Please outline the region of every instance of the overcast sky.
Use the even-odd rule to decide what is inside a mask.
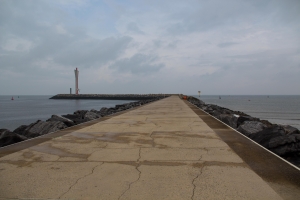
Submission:
[[[203,95],[214,94],[218,95],[229,94],[233,95],[246,94],[300,94],[300,0],[294,0],[165,0],[106,0],[100,1],[72,0],[0,0],[0,95],[51,95],[59,93],[68,93],[71,86],[74,92],[75,79],[74,68],[79,68],[79,86],[81,93],[173,93],[196,94],[199,89]]]

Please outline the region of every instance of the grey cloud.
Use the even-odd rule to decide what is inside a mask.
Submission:
[[[233,42],[226,42],[218,44],[218,47],[223,48],[232,46],[237,44],[239,43]]]
[[[29,0],[27,1],[17,0],[15,1],[0,1],[0,29],[2,34],[0,34],[0,40],[6,40],[8,35],[18,36],[23,38],[30,39],[37,39],[43,36],[43,34],[50,30],[47,29],[54,24],[62,23],[61,22],[66,20],[65,16],[60,10],[55,8],[45,1],[35,1]]]
[[[144,32],[140,30],[136,23],[132,22],[127,25],[127,30],[135,33],[142,34],[146,34]]]
[[[21,68],[27,65],[32,65],[34,61],[39,60],[51,60],[55,63],[65,66],[88,67],[95,65],[104,64],[110,61],[117,59],[120,54],[126,49],[128,44],[131,42],[132,38],[125,36],[118,38],[114,38],[112,37],[101,40],[88,38],[88,37],[79,39],[66,36],[61,36],[53,33],[50,37],[44,35],[41,41],[37,42],[31,50],[27,52],[13,52],[9,51],[1,50],[1,54],[5,55],[0,58],[0,65],[5,68]]]
[[[125,51],[132,38],[127,36],[115,37],[110,37],[102,39],[96,39],[87,35],[81,27],[72,26],[67,23],[69,19],[61,13],[58,9],[54,9],[43,1],[25,1],[1,1],[0,6],[0,32],[0,53],[1,57],[0,61],[0,65],[2,69],[6,68],[12,70],[25,71],[35,66],[37,62],[51,62],[52,65],[59,65],[63,67],[85,67],[98,66],[117,59],[120,54]],[[32,45],[27,51],[18,51],[23,49],[21,44],[16,44],[17,51],[11,50],[6,47],[10,41],[18,43],[18,39],[26,42]],[[63,31],[58,31],[57,28],[58,25],[64,29]],[[51,12],[56,13],[53,16]],[[47,11],[43,11],[47,8]]]
[[[75,41],[61,51],[55,54],[54,59],[55,62],[65,65],[78,66],[89,67],[94,64],[103,64],[113,60],[117,59],[120,54],[125,50],[132,39],[132,38],[126,36],[119,38],[114,38],[112,37],[101,40],[92,39],[88,40]]]
[[[114,64],[110,66],[111,68],[116,69],[121,72],[129,72],[133,74],[144,74],[144,75],[152,73],[157,72],[162,68],[165,66],[161,63],[157,64],[157,57],[148,55],[138,54],[136,54],[130,58],[121,59],[114,63]]]
[[[164,41],[166,40],[154,39],[156,40],[152,40],[153,44],[153,45],[155,48],[159,48],[163,47],[164,48],[168,48],[172,49],[176,48],[179,41],[180,40],[174,40],[170,42]]]
[[[224,59],[223,63],[218,63],[221,65],[227,64],[229,67],[234,70],[238,69],[240,73],[243,73],[252,78],[253,80],[258,79],[275,80],[274,76],[280,75],[279,83],[282,80],[289,80],[289,77],[281,76],[282,73],[287,72],[291,74],[293,73],[298,74],[300,73],[299,66],[299,60],[293,58],[300,56],[299,52],[292,50],[287,51],[285,50],[269,50],[257,53],[241,55],[227,56],[228,60]]]
[[[162,46],[163,42],[161,40],[155,39],[157,40],[153,40],[153,42],[154,46],[158,48]]]
[[[197,31],[206,31],[226,24],[231,21],[238,21],[238,18],[235,19],[236,16],[242,12],[247,13],[245,6],[241,3],[236,2],[235,4],[231,0],[227,1],[200,1],[196,3],[194,7],[189,9],[189,12],[186,12],[186,10],[175,13],[170,16],[170,19],[175,21],[169,25],[167,29],[168,33],[175,35],[189,33]]]
[[[299,27],[300,9],[300,1],[298,0],[290,0],[288,1],[276,1],[277,5],[276,3],[277,12],[275,16],[276,17],[275,20],[277,20],[281,22],[286,23],[286,25],[292,25],[292,24],[297,27]]]
[[[212,93],[231,93],[228,85],[239,86],[235,93],[250,93],[255,94],[255,90],[251,90],[250,84],[257,88],[265,87],[264,91],[274,87],[273,83],[286,88],[289,93],[300,94],[295,85],[299,85],[300,65],[299,54],[300,0],[283,1],[279,0],[217,0],[192,0],[184,1],[180,0],[168,1],[149,0],[133,1],[129,4],[114,2],[123,8],[115,9],[111,7],[112,1],[105,1],[106,5],[92,1],[84,1],[89,5],[84,7],[79,6],[75,9],[68,6],[60,6],[59,1],[38,0],[0,0],[0,85],[5,86],[0,88],[0,94],[7,94],[19,92],[26,94],[47,94],[51,89],[53,94],[59,91],[65,92],[61,85],[73,85],[74,76],[73,69],[78,66],[81,74],[80,84],[85,83],[90,92],[126,92],[129,87],[131,92],[144,92],[145,87],[151,91],[161,92],[162,88],[167,92],[194,92],[199,90],[196,86],[201,85]],[[120,82],[128,80],[121,73],[131,73],[132,81],[120,86]],[[120,78],[112,82],[102,79],[103,74]],[[205,70],[215,69],[206,74],[197,74],[197,70],[202,71],[201,67]],[[110,69],[97,69],[104,65],[109,65]],[[121,59],[129,53],[132,57]],[[190,80],[183,81],[178,85],[178,80]],[[150,74],[155,76],[146,76]]]
[[[174,42],[170,42],[167,46],[169,48],[173,49],[177,47],[177,45],[178,41],[172,41]]]
[[[268,25],[278,26],[278,23],[286,23],[290,25],[293,24],[296,28],[300,26],[298,22],[300,15],[300,1],[296,0],[290,1],[274,1],[270,0],[262,1],[258,0],[248,1],[233,0],[223,1],[212,0],[210,1],[198,1],[194,3],[192,8],[181,10],[177,10],[169,16],[169,23],[167,26],[166,30],[169,34],[176,35],[180,35],[193,32],[199,32],[208,31],[213,29],[234,26],[245,23],[259,26],[262,23],[266,21]]]

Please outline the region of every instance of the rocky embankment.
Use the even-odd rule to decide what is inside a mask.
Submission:
[[[99,110],[95,110],[93,109],[89,111],[87,110],[78,110],[72,114],[62,115],[63,116],[56,115],[52,115],[48,120],[44,121],[39,120],[29,125],[22,125],[13,131],[5,129],[0,129],[0,147],[2,147],[19,142],[36,137],[49,133],[64,129],[69,127],[102,117],[132,108],[146,104],[163,98],[162,95],[161,97],[157,97],[146,100],[144,100],[117,105],[114,107],[108,108],[104,107]]]
[[[206,104],[202,101],[196,98],[190,96],[186,99],[196,106],[230,126],[249,138],[253,140],[271,151],[287,160],[295,165],[300,166],[300,132],[297,128],[287,125],[283,125],[273,124],[266,120],[261,120],[257,118],[250,116],[245,113],[239,111],[235,111],[215,105],[210,104]]]

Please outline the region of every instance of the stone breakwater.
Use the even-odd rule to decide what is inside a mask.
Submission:
[[[211,115],[217,118],[231,127],[235,129],[247,137],[253,140],[266,148],[290,162],[300,167],[300,132],[297,128],[287,125],[283,125],[273,124],[266,120],[261,120],[258,118],[256,118],[239,111],[235,111],[215,105],[210,104],[206,104],[202,101],[196,98],[190,96],[186,98],[189,102],[200,108]]]
[[[159,98],[170,96],[170,94],[77,94],[79,95],[73,94],[58,94],[54,96],[49,99],[93,99],[112,100],[145,100]]]
[[[133,102],[117,105],[114,107],[109,108],[103,107],[99,110],[77,110],[72,114],[68,114],[60,116],[56,115],[52,115],[47,121],[38,120],[35,122],[28,125],[22,125],[17,128],[13,131],[6,129],[0,129],[0,147],[2,147],[36,137],[67,128],[76,125],[92,120],[100,118],[109,115],[122,111],[139,106],[158,100],[164,98],[161,96],[159,97],[154,97],[150,99]]]

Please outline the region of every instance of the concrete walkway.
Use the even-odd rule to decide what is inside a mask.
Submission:
[[[282,199],[282,195],[259,176],[215,133],[187,104],[176,96],[172,96],[92,125],[71,132],[67,134],[0,158],[0,198],[81,199],[233,199]]]

